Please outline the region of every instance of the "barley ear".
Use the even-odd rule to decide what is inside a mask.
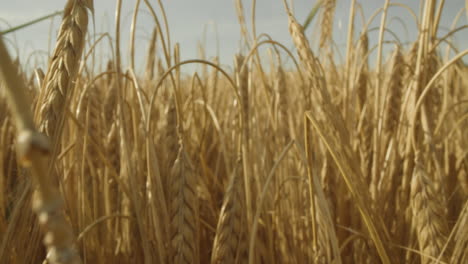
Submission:
[[[189,163],[182,143],[181,142],[178,154],[171,171],[171,178],[170,191],[171,197],[170,212],[171,224],[170,222],[171,236],[171,259],[170,263],[182,264],[183,263],[197,263],[197,223],[197,197],[195,189],[195,174]]]
[[[242,184],[243,178],[239,173],[241,173],[240,166],[237,166],[232,175],[226,191],[217,226],[214,242],[211,260],[211,264],[230,263],[236,263],[236,257],[239,253],[240,249],[242,226],[241,227],[243,204],[243,196],[242,192],[243,188]]]
[[[360,38],[358,51],[361,62],[361,67],[358,67],[359,70],[357,84],[357,92],[359,108],[361,110],[363,109],[367,98],[367,89],[369,76],[368,75],[368,60],[367,58],[369,50],[368,45],[368,37],[367,32],[364,32]]]
[[[157,54],[156,53],[157,33],[157,28],[153,29],[152,35],[149,44],[147,54],[146,66],[145,75],[145,79],[149,80],[153,80],[154,76],[155,67],[156,59]]]
[[[402,98],[402,85],[403,87],[402,77],[404,73],[403,70],[403,65],[402,63],[403,59],[402,55],[398,46],[397,46],[392,58],[391,67],[391,73],[389,81],[386,106],[384,117],[384,127],[386,131],[390,134],[396,131],[398,124],[400,113],[401,104]]]
[[[457,223],[457,227],[454,240],[455,244],[453,250],[453,254],[452,254],[450,263],[467,263],[468,259],[468,205],[468,201],[467,201],[458,219]]]
[[[244,123],[243,126],[244,132],[243,136],[247,139],[249,138],[249,101],[248,80],[249,70],[246,64],[245,57],[239,54],[235,56],[235,60],[236,80],[237,85],[239,86],[241,99],[242,109],[242,119]]]
[[[333,29],[333,20],[336,4],[336,0],[324,0],[323,3],[324,7],[322,15],[321,24],[321,30],[320,41],[319,46],[321,50],[328,45],[329,45],[332,35]]]
[[[432,263],[432,258],[438,258],[440,254],[444,254],[443,250],[446,242],[446,237],[448,230],[444,209],[435,192],[433,184],[426,173],[423,166],[420,161],[416,160],[416,166],[411,184],[411,203],[415,227],[421,253],[421,264]],[[441,260],[446,261],[446,257],[442,257]]]
[[[75,78],[84,46],[88,23],[88,9],[93,6],[89,4],[89,0],[85,2],[81,0],[69,0],[66,5],[56,44],[48,70],[43,82],[43,87],[39,99],[36,120],[40,125],[40,130],[44,132],[49,136],[56,137],[57,127],[60,123],[60,119],[64,111],[63,109],[71,86]]]

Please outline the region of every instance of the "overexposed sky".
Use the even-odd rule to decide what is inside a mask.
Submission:
[[[222,64],[232,64],[233,55],[240,50],[240,31],[235,8],[235,0],[162,0],[168,18],[172,44],[180,42],[182,60],[197,58],[197,44],[204,40],[207,58],[213,58],[219,49]],[[19,53],[22,61],[33,67],[45,65],[48,53],[54,40],[61,17],[54,18],[5,36],[14,55]],[[62,9],[66,0],[35,1],[31,0],[2,0],[0,12],[0,31]],[[256,17],[257,34],[266,33],[288,47],[292,47],[282,0],[257,0]],[[395,32],[403,43],[414,40],[416,36],[416,26],[414,20],[405,9],[398,7],[390,8],[388,19],[389,27]],[[148,40],[154,27],[154,22],[142,0],[137,28],[137,62],[143,66]],[[114,17],[116,0],[100,0],[95,2],[95,33],[109,32],[114,36]],[[336,54],[338,60],[346,42],[350,0],[337,0],[334,28],[334,39],[339,50]],[[122,15],[122,50],[124,58],[128,58],[129,29],[136,0],[123,0]],[[440,35],[445,34],[452,25],[455,18],[465,5],[465,0],[449,0],[445,2],[445,7],[441,22]],[[294,0],[294,12],[299,22],[303,22],[317,0]],[[383,6],[385,0],[361,0],[364,18],[368,19],[374,11]],[[461,50],[468,49],[468,29],[455,34],[455,44]],[[307,30],[307,35],[315,47],[319,38],[317,27],[318,16]],[[418,15],[420,0],[401,0],[392,2],[404,2]],[[249,27],[251,22],[251,1],[243,1],[245,13]],[[112,56],[106,43],[99,50],[100,56],[106,60]],[[356,36],[362,26],[361,16],[359,12],[356,17]],[[456,26],[467,24],[466,12],[463,12]],[[378,30],[370,32],[371,46],[376,40]],[[155,10],[160,14],[157,0],[149,0]],[[379,27],[380,19],[379,15],[369,28]],[[386,40],[394,40],[390,34],[385,34]],[[219,38],[219,46],[216,40],[216,33]]]

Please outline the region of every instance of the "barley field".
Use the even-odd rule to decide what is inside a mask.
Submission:
[[[453,37],[467,32],[468,23],[440,33],[440,17],[446,1],[420,1],[421,10],[412,10],[419,29],[414,43],[387,42],[387,10],[394,7],[391,1],[385,0],[373,19],[380,20],[377,42],[371,45],[368,27],[353,27],[363,1],[351,0],[347,40],[342,61],[334,54],[333,25],[336,0],[318,0],[308,18],[315,20],[313,31],[304,31],[306,24],[298,22],[287,0],[283,2],[292,46],[287,46],[253,29],[245,20],[250,17],[243,6],[256,3],[241,0],[229,1],[230,7],[236,9],[242,42],[248,49],[227,60],[233,63],[220,65],[218,57],[181,60],[179,44],[170,41],[170,29],[163,5],[160,1],[137,0],[132,15],[132,29],[140,8],[154,18],[151,38],[145,43],[135,41],[134,29],[126,36],[120,35],[121,0],[117,0],[115,34],[92,36],[93,0],[66,0],[56,41],[45,68],[31,68],[12,56],[7,41],[10,35],[0,36],[0,263],[196,263],[369,263],[397,264],[468,263],[468,83],[467,48],[455,45]],[[112,49],[112,58],[95,67],[94,60],[100,60],[98,44]],[[147,50],[142,68],[135,67],[135,48]],[[468,2],[453,19],[468,22]],[[187,65],[197,65],[197,70],[187,74],[182,70]],[[121,41],[129,41],[129,50],[122,50]],[[312,42],[318,44],[318,50],[312,48]]]

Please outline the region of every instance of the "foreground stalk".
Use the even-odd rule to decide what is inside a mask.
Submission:
[[[48,138],[43,134],[38,132],[34,126],[32,115],[30,109],[30,100],[27,93],[25,85],[22,81],[15,66],[13,64],[2,39],[0,39],[0,75],[1,81],[6,90],[7,97],[17,128],[17,150],[18,160],[21,165],[30,169],[36,188],[36,192],[33,201],[33,209],[37,215],[39,223],[45,232],[44,243],[47,248],[47,262],[51,264],[80,264],[81,260],[74,246],[74,237],[71,226],[66,222],[63,212],[63,201],[59,193],[58,187],[54,185],[48,174],[50,147],[51,145]]]

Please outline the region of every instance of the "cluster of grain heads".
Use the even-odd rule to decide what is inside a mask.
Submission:
[[[312,52],[309,42],[305,36],[303,30],[302,26],[298,23],[291,13],[288,12],[289,31],[295,46],[296,46],[297,50],[301,63],[305,66],[307,75],[310,80],[316,80],[317,76],[317,70],[316,59]],[[311,89],[305,89],[304,95],[306,102],[306,109],[310,109],[312,105],[311,104]],[[318,87],[312,87],[315,89]],[[316,85],[315,81],[314,85]]]
[[[320,81],[320,72],[318,69],[316,60],[312,53],[309,43],[304,35],[302,27],[297,22],[288,10],[289,26],[290,33],[297,50],[300,58],[303,64],[305,64],[308,75],[312,80],[319,80],[314,83],[318,86],[312,88],[317,89],[321,98],[317,107],[322,110],[326,121],[331,123],[330,127],[335,131],[325,136],[323,128],[321,128],[317,121],[309,115],[307,116],[312,122],[325,140],[337,140],[333,145],[334,151],[340,145],[345,143],[340,141],[346,140],[347,135],[346,130],[343,126],[342,118],[331,101],[329,93],[326,87],[324,87]],[[346,171],[342,171],[342,175],[346,182],[355,202],[356,202],[367,228],[381,258],[384,263],[390,263],[390,252],[386,243],[389,239],[389,235],[387,230],[379,216],[370,208],[368,202],[371,201],[367,191],[363,189],[362,179],[358,169],[352,167],[352,153],[348,152],[352,149],[346,147],[342,145],[343,151],[338,151],[343,155],[340,159],[345,160],[343,166],[351,166]],[[337,133],[338,137],[326,139],[328,137],[334,137],[333,133]],[[342,162],[335,156],[335,162]],[[333,151],[330,148],[330,143],[328,143],[329,151]]]
[[[345,61],[338,58],[332,39],[333,10],[339,1],[321,1],[322,20],[309,25],[321,27],[322,37],[316,41],[319,53],[306,37],[303,27],[288,10],[289,29],[300,63],[296,63],[296,55],[268,35],[249,31],[242,0],[235,0],[242,35],[240,52],[228,66],[225,58],[214,55],[207,47],[199,46],[201,58],[183,62],[184,45],[170,45],[169,29],[161,2],[156,13],[147,0],[145,8],[137,0],[132,23],[132,42],[140,29],[148,33],[147,54],[138,68],[136,46],[132,45],[128,70],[120,50],[120,29],[113,58],[98,52],[103,45],[107,51],[106,34],[84,48],[89,1],[68,1],[48,72],[42,76],[39,65],[25,65],[16,60],[15,72],[37,104],[32,104],[37,125],[53,139],[47,153],[45,139],[34,130],[14,129],[15,114],[8,111],[0,88],[0,253],[0,259],[13,264],[43,261],[47,250],[49,263],[68,252],[77,260],[78,253],[86,263],[386,263],[467,263],[467,201],[468,188],[466,155],[468,147],[467,103],[468,68],[461,60],[449,66],[440,52],[439,43],[451,50],[458,48],[450,39],[437,39],[438,34],[424,35],[436,28],[427,17],[416,41],[387,46],[392,50],[381,54],[391,59],[377,67],[367,61],[375,55],[376,46],[387,45],[393,23],[383,26],[384,38],[375,46],[373,28],[362,27],[359,37],[350,30]],[[32,185],[27,172],[19,167],[25,161],[34,165],[35,149],[44,150],[37,157],[54,160],[41,167],[48,184],[41,184],[51,195],[30,197]],[[137,17],[147,7],[157,24],[142,28]],[[36,215],[31,211],[30,198],[47,235],[45,251]],[[198,72],[185,75],[187,63],[202,64]],[[270,60],[261,60],[264,45],[272,45]],[[34,155],[17,161],[16,142],[21,146],[17,155],[27,152]],[[433,1],[425,1],[435,13],[440,13]],[[357,22],[351,9],[350,23]],[[4,68],[4,56],[0,56],[0,68]],[[83,48],[88,52],[80,64]],[[22,135],[19,141],[15,139],[16,130]],[[75,251],[73,233],[78,235]],[[63,194],[63,202],[57,199],[57,193]]]

